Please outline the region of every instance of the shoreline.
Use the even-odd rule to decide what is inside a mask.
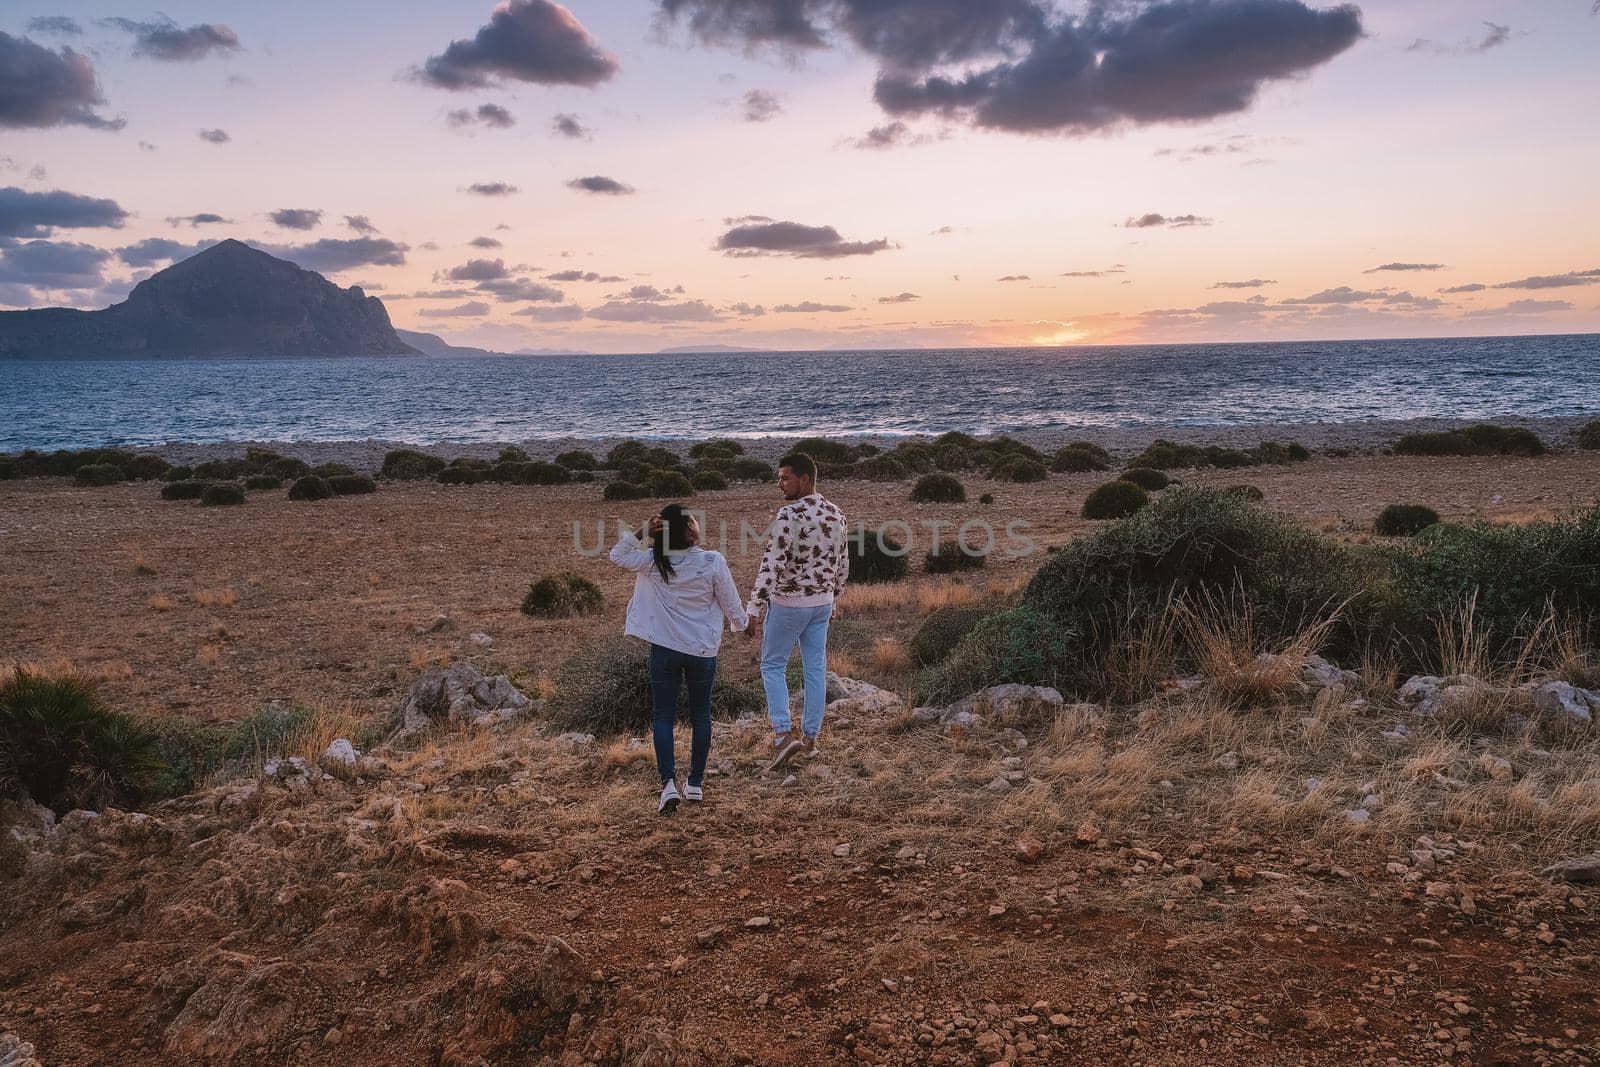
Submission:
[[[1404,434],[1449,430],[1483,422],[1529,428],[1552,447],[1568,446],[1578,430],[1596,416],[1497,417],[1488,419],[1431,417],[1332,422],[1182,425],[1152,424],[1036,430],[1001,431],[1048,453],[1074,440],[1091,440],[1121,458],[1135,455],[1157,438],[1228,447],[1252,447],[1265,440],[1295,441],[1314,451],[1341,449],[1359,453],[1381,452]],[[317,464],[337,461],[359,469],[379,470],[386,452],[404,447],[444,457],[493,458],[504,447],[515,445],[541,460],[571,449],[588,449],[599,457],[623,440],[638,439],[677,449],[717,436],[690,437],[597,435],[463,442],[444,440],[423,443],[393,440],[285,440],[175,441],[145,446],[105,446],[156,454],[176,464],[190,464],[242,454],[248,446],[264,447]],[[805,434],[733,436],[753,457],[773,461]],[[931,440],[932,434],[849,433],[824,435],[835,440],[891,448],[902,441]]]

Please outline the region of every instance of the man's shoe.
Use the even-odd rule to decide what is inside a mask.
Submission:
[[[776,754],[765,770],[771,772],[781,767],[803,749],[803,743],[791,735],[783,735],[778,745]]]
[[[664,786],[661,793],[658,808],[658,814],[665,815],[672,814],[679,804],[680,798],[675,782],[669,781]]]
[[[703,792],[702,787],[691,784],[686,784],[684,791],[684,798],[690,802],[695,803],[703,802]]]
[[[801,758],[813,758],[820,755],[820,749],[818,745],[816,737],[806,736],[801,742],[801,748],[798,754]]]

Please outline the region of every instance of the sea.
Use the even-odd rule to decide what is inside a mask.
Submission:
[[[0,361],[0,451],[182,442],[309,441],[489,442],[628,436],[667,439],[847,434],[985,433],[1106,428],[1242,426],[1408,419],[1576,416],[1600,412],[1600,334],[1475,338],[986,349],[550,356],[72,361]]]

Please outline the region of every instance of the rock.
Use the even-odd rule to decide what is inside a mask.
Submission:
[[[994,778],[984,787],[987,792],[994,794],[1003,794],[1007,793],[1011,790],[1012,786],[1004,775],[999,775]]]
[[[1546,877],[1571,883],[1586,884],[1600,883],[1600,850],[1589,855],[1564,859],[1543,869],[1542,874]]]
[[[476,645],[485,649],[492,649],[495,643],[495,639],[486,633],[476,632],[469,635],[469,640]]]
[[[1572,720],[1586,724],[1592,722],[1592,708],[1600,707],[1600,694],[1579,689],[1564,681],[1551,681],[1534,688],[1534,703],[1540,712],[1555,717],[1563,716]]]
[[[1347,809],[1344,813],[1346,818],[1350,823],[1358,825],[1364,824],[1370,821],[1371,817],[1371,812],[1365,808]]]
[[[946,723],[965,713],[982,719],[997,719],[1004,720],[1020,718],[1051,717],[1066,705],[1062,696],[1055,688],[1010,683],[987,688],[964,698],[946,708],[943,718]]]
[[[419,636],[444,632],[454,628],[454,622],[448,615],[439,614],[431,622],[417,625],[414,630]]]
[[[1235,752],[1229,751],[1214,759],[1214,765],[1220,769],[1229,772],[1236,771],[1239,766],[1239,755]]]
[[[1494,781],[1508,782],[1513,779],[1513,768],[1509,761],[1501,757],[1486,752],[1481,755],[1478,761],[1479,768]]]
[[[332,765],[348,767],[354,767],[359,759],[359,754],[350,741],[345,738],[338,738],[331,742],[318,759],[318,765],[326,768]]]
[[[593,972],[586,959],[561,938],[552,936],[547,938],[535,973],[533,985],[541,1000],[551,1008],[560,1011],[569,1010],[586,1002]]]
[[[432,667],[425,671],[413,685],[406,703],[399,712],[396,731],[389,740],[389,744],[403,744],[414,741],[427,731],[439,724],[482,726],[500,725],[538,708],[543,703],[531,701],[504,676],[485,677],[472,663],[462,662],[446,668]]]
[[[714,926],[698,932],[695,936],[696,942],[699,947],[706,949],[714,947],[726,938],[728,930],[722,926]]]
[[[1036,864],[1044,856],[1044,845],[1036,836],[1030,833],[1025,833],[1016,840],[1014,847],[1014,856],[1017,862],[1026,865]]]
[[[578,747],[595,744],[597,737],[591,733],[575,732],[568,731],[559,735],[553,740],[557,743]]]
[[[36,1057],[36,1049],[31,1043],[25,1042],[11,1032],[0,1032],[0,1067],[42,1067]]]
[[[851,845],[848,843],[842,843],[834,847],[831,854],[836,858],[842,859],[847,858],[851,855]]]
[[[1430,709],[1436,704],[1438,693],[1443,680],[1434,676],[1414,676],[1406,681],[1395,694],[1401,704],[1420,709],[1424,705],[1428,705]]]
[[[1442,947],[1440,943],[1436,940],[1429,938],[1418,937],[1411,940],[1411,945],[1416,948],[1426,951],[1440,951]]]
[[[1309,688],[1314,689],[1330,688],[1337,685],[1353,688],[1359,684],[1360,676],[1354,671],[1342,670],[1331,664],[1320,656],[1314,654],[1307,657],[1300,673],[1300,681]]]
[[[903,706],[903,701],[894,693],[855,679],[847,678],[830,671],[826,677],[825,698],[830,716],[836,719],[839,713],[868,714],[897,710]]]
[[[745,928],[755,930],[766,929],[770,927],[772,921],[770,917],[765,915],[759,915],[747,919],[744,924]]]

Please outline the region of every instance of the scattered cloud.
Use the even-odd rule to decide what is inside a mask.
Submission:
[[[242,46],[236,34],[228,26],[204,22],[184,28],[162,15],[151,21],[138,21],[119,17],[105,18],[101,22],[134,35],[134,55],[167,62],[195,61],[216,53],[238,52]]]
[[[400,266],[406,263],[406,254],[410,246],[384,238],[370,237],[358,237],[349,239],[326,238],[307,244],[292,246],[263,246],[267,251],[293,262],[304,268],[324,273],[335,273],[364,266]]]
[[[82,26],[73,18],[66,16],[42,16],[30,19],[25,25],[28,32],[61,36],[81,36],[84,32]]]
[[[376,234],[380,232],[366,215],[345,215],[344,219],[345,225],[351,230],[360,234]]]
[[[1007,275],[999,277],[996,281],[1003,282],[1014,282],[1018,281],[1031,280],[1031,276],[1025,275]]]
[[[787,255],[797,258],[816,258],[829,259],[872,254],[891,248],[889,241],[885,238],[869,241],[845,241],[833,226],[814,226],[786,221],[777,221],[764,216],[748,216],[743,218],[726,220],[732,227],[720,236],[715,247],[729,256]]]
[[[54,51],[26,38],[19,38],[0,31],[0,128],[44,128],[73,125],[105,130],[121,130],[126,124],[123,119],[109,120],[96,113],[95,108],[105,103],[94,67],[89,58],[67,47]]]
[[[455,40],[440,54],[430,57],[412,75],[425,84],[448,90],[481,89],[508,81],[550,85],[596,86],[614,76],[620,68],[615,57],[601,49],[590,33],[568,9],[550,0],[503,0],[473,38]]]
[[[1433,271],[1444,269],[1445,265],[1437,263],[1421,263],[1391,262],[1363,271],[1368,274],[1383,272],[1410,272]]]
[[[848,146],[865,150],[883,150],[892,148],[914,146],[928,143],[935,138],[928,135],[915,133],[907,123],[897,120],[873,127],[859,137],[849,139],[845,142]]]
[[[1243,289],[1258,288],[1270,285],[1277,284],[1276,280],[1256,278],[1242,280],[1218,281],[1209,287],[1213,289]]]
[[[1343,286],[1323,290],[1305,297],[1285,298],[1282,303],[1288,305],[1346,304],[1366,302],[1380,299],[1385,295],[1380,291],[1360,291],[1347,286]]]
[[[531,306],[512,313],[517,316],[526,316],[542,322],[561,322],[574,321],[584,317],[585,312],[582,306],[573,304],[562,304],[554,307],[543,307]]]
[[[1469,283],[1466,284],[1444,288],[1438,291],[1445,294],[1457,294],[1481,292],[1490,287],[1481,283]]]
[[[491,103],[485,103],[473,110],[467,108],[452,110],[446,116],[447,123],[452,127],[459,128],[477,125],[501,129],[509,128],[515,125],[516,120],[513,114],[505,107]]]
[[[294,208],[284,208],[270,212],[269,217],[274,224],[282,228],[305,231],[316,228],[320,223],[324,213],[318,209]]]
[[[1192,214],[1168,216],[1157,213],[1147,213],[1142,215],[1128,217],[1123,224],[1123,228],[1151,228],[1156,227],[1179,228],[1209,226],[1213,224],[1213,219]]]
[[[703,43],[752,51],[772,48],[795,55],[847,40],[876,60],[875,100],[894,117],[933,113],[978,127],[1026,133],[1084,134],[1160,122],[1195,122],[1248,110],[1266,83],[1299,78],[1353,46],[1364,34],[1359,8],[1348,4],[1318,10],[1299,0],[1174,0],[1148,5],[1094,3],[1081,15],[1062,14],[1047,0],[924,0],[915,4],[845,0],[655,0],[664,21],[682,23]]]
[[[1406,48],[1407,52],[1424,52],[1436,55],[1465,55],[1480,54],[1504,45],[1515,36],[1508,25],[1484,21],[1485,32],[1481,37],[1462,41],[1454,44],[1446,44],[1423,38],[1417,38]]]
[[[114,200],[88,197],[59,190],[43,192],[31,192],[18,187],[0,187],[0,238],[47,238],[59,229],[121,228],[129,214]]]
[[[562,291],[538,283],[526,278],[518,277],[484,280],[475,287],[480,291],[491,293],[500,302],[537,302],[560,303],[566,298]]]
[[[776,313],[827,313],[847,312],[853,310],[849,305],[828,304],[812,301],[804,301],[800,303],[775,305],[772,310]]]
[[[231,224],[232,220],[215,213],[203,212],[188,216],[172,216],[165,218],[169,225],[176,227],[186,224],[193,228],[197,228],[203,225],[222,224]]]
[[[600,195],[609,195],[614,196],[629,195],[635,192],[634,188],[609,177],[594,175],[574,179],[566,183],[569,188],[579,191]]]
[[[456,306],[444,308],[429,308],[421,309],[416,312],[420,317],[430,318],[484,317],[490,312],[490,305],[481,301],[470,301]]]
[[[746,302],[738,302],[731,305],[727,310],[738,317],[763,317],[766,313],[766,308],[761,305],[753,305]]]
[[[554,116],[552,123],[552,129],[557,135],[571,139],[590,139],[593,135],[592,129],[583,124],[578,116],[570,113],[561,113]]]
[[[904,291],[892,296],[879,297],[876,303],[883,304],[898,304],[911,302],[921,299],[918,294],[907,291]]]
[[[0,284],[17,285],[36,291],[97,289],[104,284],[102,269],[113,253],[101,248],[83,243],[34,240],[0,247]]]
[[[185,259],[211,246],[214,242],[204,241],[192,244],[161,238],[150,238],[116,250],[117,258],[127,265],[137,268],[154,266],[159,263],[173,262]]]
[[[1518,300],[1498,308],[1477,309],[1466,313],[1467,317],[1475,318],[1490,317],[1505,315],[1525,315],[1572,310],[1574,306],[1571,302],[1563,300],[1547,300],[1527,298]]]
[[[589,309],[586,315],[592,319],[617,322],[675,322],[712,321],[719,318],[717,311],[702,300],[694,300],[675,303],[668,303],[651,300],[610,300],[600,306]]]
[[[507,278],[511,274],[503,260],[493,259],[474,259],[436,276],[436,280],[464,281],[479,282]]]
[[[584,271],[573,269],[569,269],[546,275],[546,280],[561,282],[617,283],[624,280],[621,276],[603,275],[593,271]]]
[[[500,197],[512,195],[519,191],[518,187],[506,182],[498,181],[485,183],[475,183],[467,187],[466,191],[472,194],[490,197]]]
[[[745,121],[758,123],[768,121],[782,113],[783,106],[777,94],[763,89],[751,89],[744,94],[742,101],[742,111]]]
[[[1531,290],[1572,287],[1600,283],[1600,269],[1579,271],[1570,271],[1559,275],[1533,276],[1513,281],[1496,284],[1491,288],[1500,289],[1522,289]]]
[[[203,140],[213,144],[224,144],[230,142],[232,138],[225,130],[218,128],[203,129],[198,132],[198,136]]]
[[[1154,156],[1174,158],[1182,164],[1207,159],[1224,159],[1246,156],[1244,163],[1251,164],[1268,162],[1260,154],[1266,151],[1296,144],[1296,138],[1286,137],[1259,138],[1249,134],[1237,133],[1209,141],[1196,143],[1182,149],[1167,147],[1156,150]]]
[[[473,247],[483,249],[499,249],[503,247],[503,243],[495,238],[484,236],[480,236],[473,239],[469,244]]]

